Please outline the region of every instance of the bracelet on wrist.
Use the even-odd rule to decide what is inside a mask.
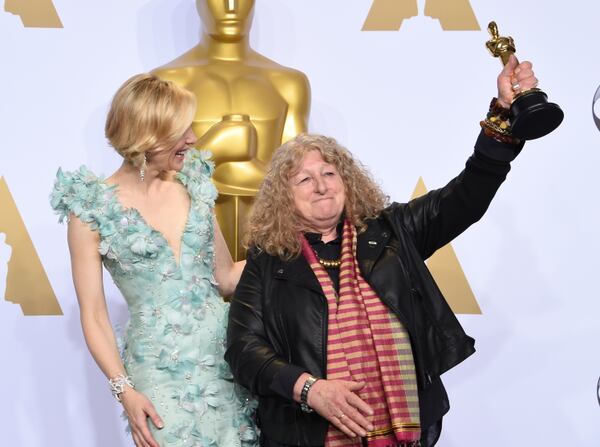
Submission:
[[[499,142],[511,144],[518,144],[519,140],[512,136],[510,116],[510,110],[499,104],[497,98],[493,98],[490,104],[489,110],[484,120],[480,122],[480,124],[485,134]]]
[[[121,402],[121,393],[125,392],[126,386],[135,389],[134,383],[132,381],[130,377],[126,375],[121,374],[109,379],[109,383],[113,397],[119,402]]]
[[[314,410],[307,404],[308,393],[311,387],[320,379],[311,375],[306,380],[301,391],[300,398],[300,406],[302,411],[306,413],[312,413]]]
[[[486,126],[484,121],[480,123],[484,133],[486,136],[490,137],[499,142],[504,143],[515,145],[519,144],[519,140],[512,136],[508,134],[504,134],[496,132],[490,129]]]

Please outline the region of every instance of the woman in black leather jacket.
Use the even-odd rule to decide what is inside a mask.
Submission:
[[[226,357],[236,380],[260,397],[258,415],[264,446],[381,446],[433,446],[439,437],[442,417],[450,408],[440,375],[474,353],[474,340],[466,335],[445,301],[423,261],[482,217],[523,144],[511,137],[506,110],[518,88],[534,88],[537,82],[529,62],[518,64],[513,57],[498,77],[498,99],[493,102],[481,133],[463,171],[446,186],[405,204],[387,204],[387,199],[361,165],[331,138],[302,134],[276,151],[248,223],[248,261],[231,303]]]

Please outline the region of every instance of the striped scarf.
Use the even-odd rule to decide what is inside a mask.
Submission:
[[[367,434],[366,438],[368,447],[413,447],[419,445],[420,428],[418,392],[411,345],[407,331],[395,315],[388,309],[361,275],[356,260],[356,229],[346,220],[344,224],[341,254],[339,297],[326,270],[319,262],[315,253],[306,239],[302,236],[302,252],[321,285],[328,304],[327,375],[327,379],[350,380],[367,383],[358,395],[375,411],[370,420],[375,429]],[[325,441],[325,447],[339,447],[360,446],[362,440],[350,438],[330,424]]]

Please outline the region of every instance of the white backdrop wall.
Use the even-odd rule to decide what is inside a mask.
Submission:
[[[280,63],[306,72],[313,88],[310,130],[335,136],[369,166],[393,200],[407,200],[421,175],[429,188],[440,186],[460,171],[478,133],[478,123],[486,111],[500,66],[485,50],[487,21],[497,20],[501,33],[514,36],[520,57],[532,60],[542,88],[566,111],[563,125],[548,137],[527,144],[484,219],[454,242],[454,247],[484,314],[459,317],[468,333],[476,338],[478,353],[444,376],[452,404],[439,445],[444,447],[528,445],[541,446],[600,446],[600,413],[595,388],[600,370],[600,305],[597,294],[600,215],[598,199],[599,134],[592,121],[591,100],[600,80],[596,33],[600,4],[579,0],[541,3],[533,0],[470,1],[483,31],[443,32],[438,22],[421,15],[405,22],[399,32],[360,32],[372,0],[258,0],[251,40],[255,49]],[[97,173],[110,174],[120,163],[103,138],[104,117],[113,92],[131,74],[151,70],[189,49],[199,40],[200,25],[193,0],[143,0],[88,2],[53,0],[65,29],[24,28],[17,16],[0,11],[0,175],[5,177],[63,310],[64,317],[25,317],[18,306],[0,299],[0,335],[2,342],[0,369],[0,444],[8,446],[131,446],[105,380],[89,356],[80,329],[77,304],[71,281],[65,226],[59,226],[47,202],[57,166],[71,170],[84,163]],[[127,311],[118,292],[107,277],[107,295],[114,322],[124,324]],[[0,234],[0,298],[3,292],[10,249]]]

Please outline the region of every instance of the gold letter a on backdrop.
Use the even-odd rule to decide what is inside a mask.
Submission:
[[[373,0],[368,16],[363,25],[362,31],[395,31],[399,30],[404,20],[418,15],[417,0]],[[425,15],[434,19],[438,19],[441,25],[444,30],[481,30],[469,1],[470,0],[426,0],[425,5]]]
[[[3,177],[0,178],[0,233],[6,233],[6,244],[12,248],[12,254],[8,263],[5,298],[6,300],[20,305],[24,315],[63,315],[62,311],[50,284],[47,276],[13,198]]]
[[[5,0],[4,6],[4,10],[13,14],[20,16],[22,22],[25,27],[56,28],[64,28],[58,15],[52,0]]]
[[[435,252],[427,261],[427,265],[431,273],[447,301],[455,314],[482,314],[481,310],[466,277],[454,250],[449,243]],[[426,187],[422,178],[420,176],[412,196],[414,198],[424,195],[427,191]]]

